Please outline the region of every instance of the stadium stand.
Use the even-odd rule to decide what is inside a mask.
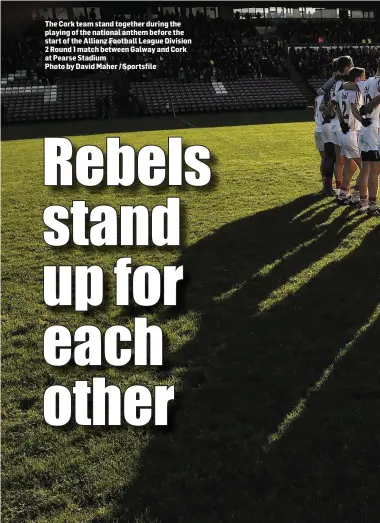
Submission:
[[[21,70],[2,78],[1,83],[2,105],[5,112],[5,118],[8,123],[17,122],[58,120],[97,118],[96,98],[112,97],[113,92],[112,82],[93,77],[76,79],[64,78],[59,84],[49,85],[39,85],[36,75],[32,79],[27,77],[26,70]]]
[[[338,54],[348,54],[370,74],[374,72],[380,47],[372,46],[326,48],[314,44],[319,35],[326,41],[349,42],[377,40],[376,23],[307,20],[283,20],[278,25],[278,36],[270,41],[257,33],[257,19],[211,19],[199,13],[185,18],[167,16],[182,22],[186,37],[193,39],[187,53],[146,55],[133,54],[127,57],[119,53],[109,57],[111,61],[119,60],[130,63],[134,61],[155,63],[158,67],[154,72],[136,71],[123,76],[91,74],[83,77],[61,76],[44,69],[42,29],[45,23],[40,19],[35,20],[21,38],[5,39],[3,43],[1,88],[3,123],[43,120],[101,118],[106,114],[99,109],[104,99],[113,101],[111,114],[122,116],[129,114],[152,114],[249,110],[273,108],[302,108],[311,103],[313,93],[331,74],[331,61]],[[313,41],[314,46],[301,47],[296,44]],[[292,43],[288,54],[285,39]]]
[[[178,113],[197,112],[211,112],[250,109],[249,110],[282,107],[296,107],[301,108],[306,106],[306,100],[293,84],[288,79],[268,78],[259,79],[245,78],[205,84],[183,84],[174,80],[156,80],[150,83],[138,82],[131,83],[131,91],[146,104],[148,114],[162,114],[174,111]],[[266,95],[262,96],[264,91]]]
[[[353,44],[380,43],[380,37],[378,25],[378,20],[368,19],[364,21],[347,19],[343,20],[314,20],[310,19],[302,20],[292,20],[288,19],[282,21],[278,26],[278,35],[291,45],[317,43],[319,38],[322,38],[324,43],[337,43],[335,44],[349,43]]]
[[[377,61],[380,55],[380,46],[340,47],[333,48],[319,47],[296,48],[292,46],[289,50],[289,58],[305,82],[306,82],[316,91],[326,80],[333,73],[331,65],[334,57],[341,55],[348,55],[352,57],[355,64],[359,64],[366,69],[367,76],[373,76],[377,69]]]
[[[169,113],[208,112],[250,109],[287,108],[305,108],[306,100],[293,84],[287,79],[262,78],[258,79],[245,78],[232,81],[208,83],[182,83],[176,80],[155,80],[151,82],[131,82],[130,91],[146,106],[146,114],[162,114]],[[25,83],[25,70],[7,77],[2,86],[3,103],[5,107],[7,122],[72,119],[98,118],[98,111],[96,104],[96,99],[112,98],[114,93],[111,81],[91,77],[79,79],[64,79],[58,85],[44,86]],[[263,89],[267,92],[266,96],[261,95]],[[23,82],[16,81],[20,78]]]

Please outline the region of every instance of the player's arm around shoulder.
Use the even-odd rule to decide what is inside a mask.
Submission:
[[[330,99],[330,96],[331,90],[335,84],[336,83],[336,79],[334,76],[327,81],[323,87],[324,95],[323,103],[327,105]]]
[[[361,123],[364,127],[366,127],[371,124],[371,120],[363,118],[363,117],[360,113],[360,108],[363,104],[363,99],[360,90],[355,93],[355,96],[353,92],[351,95],[351,110],[353,115],[355,119]]]
[[[335,111],[338,106],[339,105],[336,97],[334,96],[322,109],[322,103],[320,109],[323,113],[326,118],[330,118],[334,116]]]
[[[357,120],[362,124],[363,124],[364,118],[360,115],[359,108],[360,107],[359,104],[353,103],[351,103],[351,110],[354,117]]]
[[[358,85],[354,82],[344,82],[342,86],[343,89],[349,91],[357,91],[359,89]]]
[[[368,104],[364,105],[361,109],[362,115],[363,113],[365,114],[370,113],[380,105],[380,94],[379,94],[371,100]]]
[[[327,92],[329,93],[332,88],[335,84],[336,82],[336,78],[334,77],[336,76],[332,77],[328,80],[327,81],[323,87],[323,89],[325,93]]]

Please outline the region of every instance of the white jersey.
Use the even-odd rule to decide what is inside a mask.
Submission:
[[[360,91],[363,98],[363,104],[366,105],[375,97],[380,94],[379,92],[380,84],[380,76],[375,76],[363,81],[358,82],[357,85]],[[378,106],[371,113],[365,116],[372,119],[372,126],[376,128],[380,128],[380,106]]]
[[[330,90],[330,99],[333,99],[337,94],[341,88],[342,84],[342,80],[337,80],[336,82]],[[331,121],[331,127],[333,132],[337,132],[341,131],[341,129],[339,119],[337,113]]]
[[[324,96],[322,95],[318,95],[320,96],[315,97],[315,103],[314,118],[316,125],[316,132],[321,132],[321,128],[323,120],[322,112],[320,110],[320,106],[324,98]]]
[[[333,101],[336,101],[338,104],[344,120],[348,125],[351,131],[358,131],[362,128],[362,124],[354,117],[351,106],[353,104],[360,106],[363,105],[363,100],[360,91],[351,91],[342,89],[334,96]]]

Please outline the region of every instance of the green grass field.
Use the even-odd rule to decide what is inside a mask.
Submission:
[[[122,134],[121,141],[138,149],[150,143],[167,148],[167,136],[181,135],[186,145],[205,144],[213,155],[213,185],[203,189],[151,189],[55,190],[43,187],[42,139],[2,143],[2,303],[3,521],[50,523],[120,522],[137,523],[320,523],[379,522],[380,304],[380,221],[357,216],[351,209],[338,207],[331,199],[321,199],[317,151],[314,147],[313,123],[285,124]],[[115,324],[132,325],[133,317],[145,313],[113,306],[114,294],[111,288],[106,308],[95,309],[87,315],[66,310],[50,310],[43,302],[43,265],[100,265],[109,276],[117,258],[130,255],[135,265],[148,264],[159,267],[181,261],[192,278],[185,291],[186,309],[176,313],[158,308],[146,312],[149,323],[161,325],[166,337],[166,368],[135,367],[92,369],[74,367],[52,368],[43,359],[43,333],[49,325],[60,324],[73,329],[88,323],[103,329]],[[43,243],[43,208],[56,203],[69,207],[73,199],[84,199],[90,205],[164,204],[168,194],[181,196],[185,232],[183,249],[50,248]],[[168,428],[109,428],[70,426],[54,429],[43,422],[43,393],[53,383],[72,387],[76,379],[90,380],[99,374],[124,391],[129,385],[175,384],[177,398]],[[105,148],[105,136],[72,138],[76,147],[91,143]]]

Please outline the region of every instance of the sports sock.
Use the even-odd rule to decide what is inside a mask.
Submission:
[[[324,179],[330,179],[332,180],[334,172],[334,164],[335,162],[330,158],[326,156],[323,163],[322,168],[323,175]]]

